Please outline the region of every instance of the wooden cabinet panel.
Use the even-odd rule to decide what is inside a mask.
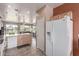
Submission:
[[[19,46],[29,44],[31,44],[32,40],[32,38],[31,34],[25,34],[21,35],[18,35],[17,38],[17,45]]]

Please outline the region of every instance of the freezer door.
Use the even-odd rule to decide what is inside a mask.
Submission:
[[[52,56],[53,54],[53,48],[52,35],[52,22],[51,21],[47,21],[46,24],[46,55],[48,56]]]

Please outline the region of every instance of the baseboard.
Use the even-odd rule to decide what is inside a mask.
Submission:
[[[32,44],[25,44],[23,45],[17,46],[17,48],[21,48],[26,46],[30,46]]]

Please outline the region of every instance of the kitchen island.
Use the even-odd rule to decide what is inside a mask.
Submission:
[[[7,39],[7,48],[11,48],[19,46],[25,45],[29,44],[30,46],[32,41],[32,37],[31,33],[22,33],[20,34],[10,35],[6,35]]]
[[[17,44],[18,46],[27,45],[27,44],[31,45],[32,41],[32,35],[30,33],[27,33],[23,34],[17,35]]]

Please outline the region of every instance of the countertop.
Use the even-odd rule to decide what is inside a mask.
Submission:
[[[21,35],[30,35],[32,33],[22,33],[24,34],[20,34],[10,35],[6,35],[6,37],[11,37]]]

